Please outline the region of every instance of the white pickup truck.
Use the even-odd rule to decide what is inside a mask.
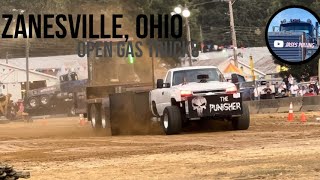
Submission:
[[[217,67],[211,66],[195,66],[191,67],[186,67],[170,69],[167,73],[165,79],[157,79],[157,89],[150,91],[149,99],[151,110],[154,116],[161,118],[161,124],[166,135],[177,134],[181,132],[183,124],[191,120],[214,119],[226,119],[232,121],[233,128],[237,130],[245,130],[249,128],[250,120],[250,114],[247,105],[243,104],[241,96],[237,88],[233,83],[227,82]]]

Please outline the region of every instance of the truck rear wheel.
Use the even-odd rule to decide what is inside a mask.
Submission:
[[[163,115],[161,118],[161,124],[165,133],[165,134],[170,135],[174,134],[178,134],[181,132],[182,126],[180,110],[177,106],[169,106],[165,108]]]
[[[39,101],[38,97],[30,97],[27,101],[28,105],[33,109],[37,108],[39,105]]]
[[[106,134],[106,135],[110,135],[112,134],[111,132],[111,128],[110,117],[107,112],[108,112],[106,108],[102,106],[101,107],[101,126],[103,130]]]
[[[42,95],[41,97],[40,95],[40,100],[39,100],[42,106],[47,106],[45,107],[49,106],[50,98],[48,95]]]
[[[92,104],[90,108],[90,119],[92,127],[95,130],[101,129],[102,125],[101,116],[100,109],[99,109],[97,104]]]
[[[243,114],[239,117],[232,120],[233,129],[236,130],[247,130],[249,128],[250,122],[250,114],[249,110],[248,105],[244,104],[242,106],[243,110]]]

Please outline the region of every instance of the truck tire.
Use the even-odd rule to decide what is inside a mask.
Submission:
[[[47,95],[43,95],[41,96],[40,97],[40,101],[41,105],[47,107],[49,105],[50,101],[50,97]]]
[[[96,130],[100,130],[102,127],[101,119],[101,115],[99,107],[99,105],[95,104],[91,104],[90,111],[90,119],[92,128],[96,131]]]
[[[112,135],[111,128],[110,116],[106,108],[102,106],[101,107],[101,126],[105,134],[109,136],[110,135]]]
[[[165,108],[163,115],[161,118],[161,124],[166,135],[178,134],[180,133],[182,128],[182,124],[180,110],[177,106],[169,106]]]
[[[33,109],[38,108],[39,104],[39,100],[38,97],[30,97],[27,102],[28,102],[28,105]]]
[[[234,130],[247,130],[249,128],[250,122],[250,114],[249,109],[247,104],[242,104],[243,112],[243,114],[239,117],[232,120],[232,125]]]

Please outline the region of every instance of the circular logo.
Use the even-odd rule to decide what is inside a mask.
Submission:
[[[319,46],[320,41],[319,36],[319,23],[320,19],[314,12],[307,8],[302,6],[288,6],[277,11],[270,19],[267,25],[265,33],[266,43],[269,50],[274,57],[279,60],[287,64],[300,64],[305,63],[313,59],[318,55],[320,51]]]

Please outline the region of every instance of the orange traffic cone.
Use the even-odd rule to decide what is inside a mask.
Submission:
[[[85,126],[86,124],[85,120],[80,120],[80,124],[81,126]]]
[[[306,116],[304,112],[301,113],[301,118],[300,119],[302,123],[306,122],[307,120],[306,121]]]
[[[83,114],[80,114],[79,116],[80,120],[79,124],[81,125],[79,126],[85,126],[86,124],[86,122],[85,122]]]
[[[294,118],[293,111],[293,105],[291,101],[289,108],[288,120],[287,118],[288,122],[292,122]]]
[[[42,126],[46,126],[48,124],[48,120],[44,117],[43,117],[41,122]]]
[[[48,122],[47,120],[43,120],[41,124],[43,125],[41,126],[45,126],[49,123]]]

